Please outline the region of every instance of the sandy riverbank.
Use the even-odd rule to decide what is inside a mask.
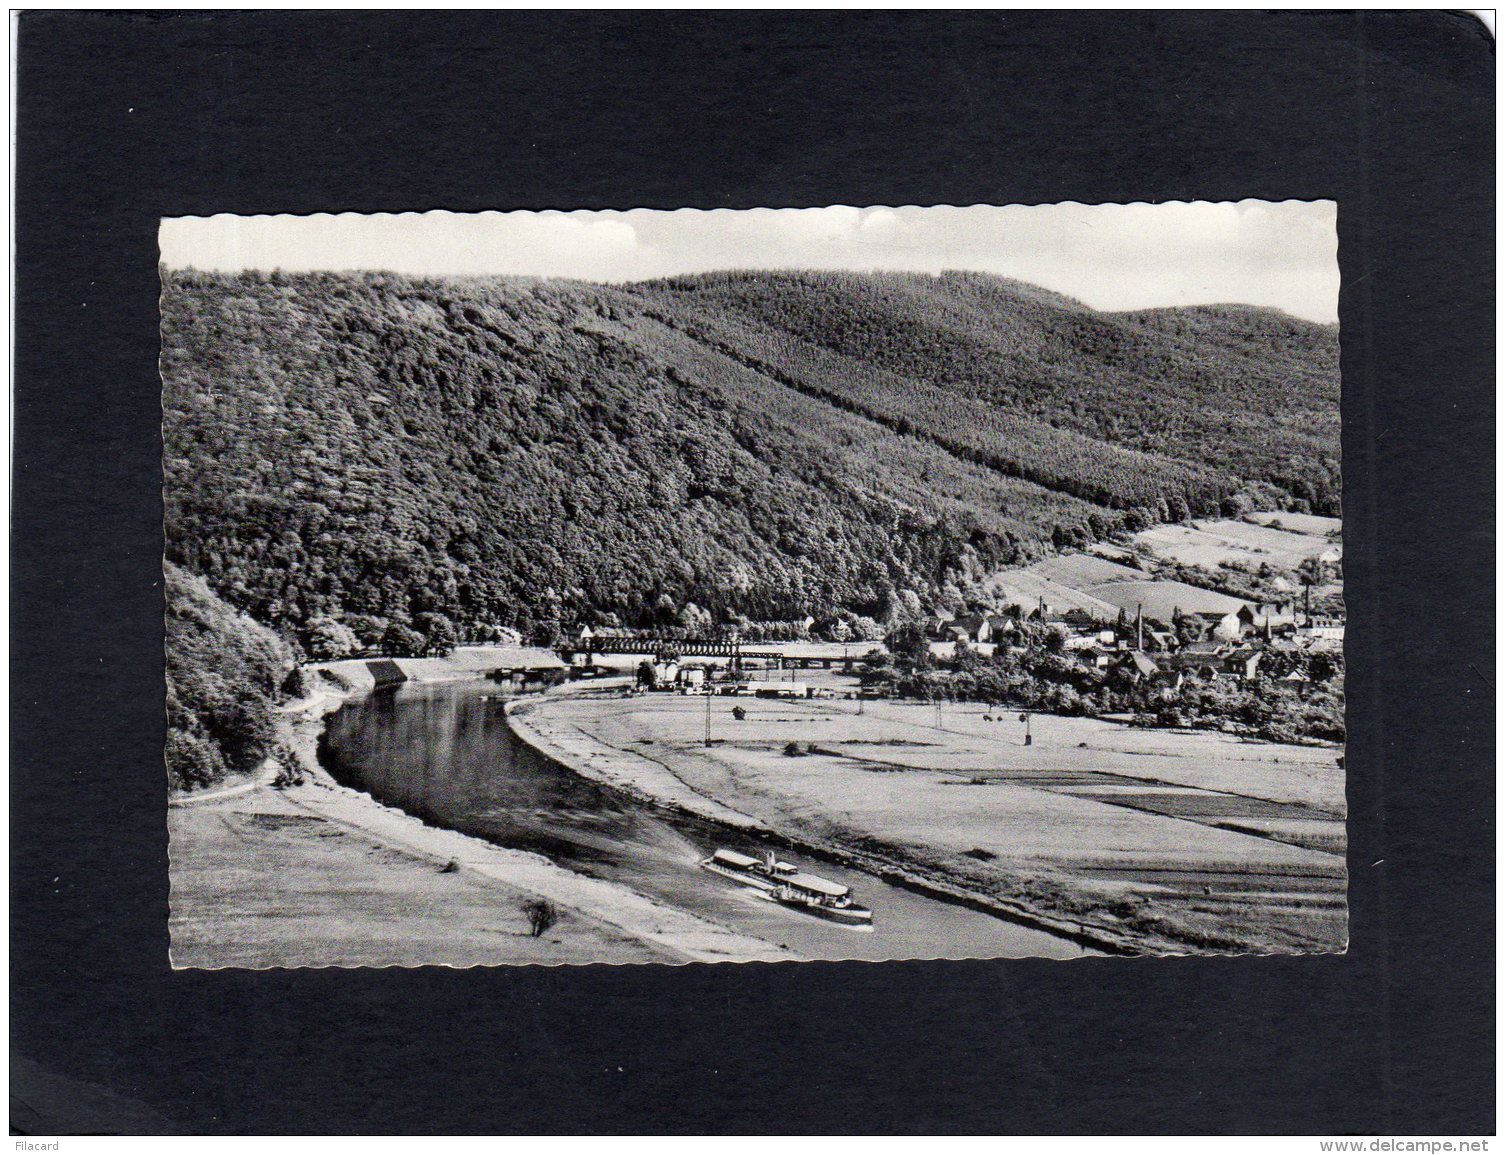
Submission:
[[[797,957],[786,950],[644,897],[620,885],[575,874],[531,853],[510,850],[425,823],[333,781],[316,761],[317,740],[327,714],[370,690],[347,677],[343,688],[321,679],[313,693],[283,710],[282,729],[304,772],[303,784],[274,790],[265,774],[247,790],[233,789],[169,807],[172,963],[177,967],[374,966],[669,962],[778,960]],[[560,911],[560,921],[540,938],[531,937],[521,906],[534,897],[548,898]],[[417,680],[476,676],[441,665]]]
[[[511,706],[512,725],[520,737],[587,776],[660,804],[844,854],[854,863],[920,880],[1014,911],[1046,927],[1074,927],[1090,940],[1137,952],[1217,951],[1283,953],[1342,950],[1346,939],[1342,774],[1332,750],[1243,741],[1223,735],[1137,730],[1085,719],[1036,718],[1036,742],[1030,747],[979,707],[949,706],[939,726],[931,706],[876,702],[860,717],[844,704],[740,699],[748,718],[734,722],[726,700],[713,700],[713,746],[705,746],[704,700],[663,695],[623,698],[557,693]],[[791,740],[801,748],[797,757],[784,753]]]

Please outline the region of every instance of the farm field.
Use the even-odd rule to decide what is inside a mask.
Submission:
[[[698,800],[771,829],[983,895],[1021,902],[1046,917],[1073,919],[1136,950],[1329,951],[1344,947],[1343,777],[1336,748],[1284,746],[1207,733],[1135,730],[1104,721],[1035,715],[1032,746],[1025,746],[1017,713],[994,717],[979,705],[931,705],[885,701],[866,704],[861,715],[850,702],[735,700],[747,717],[734,720],[731,699],[712,699],[708,728],[706,700],[651,694],[638,698],[563,697],[531,703],[518,717],[556,742],[568,742],[585,771],[628,776],[621,784],[695,808]]]
[[[1028,611],[1041,599],[1057,610],[1074,609],[1082,610],[1098,618],[1111,618],[1117,612],[1115,607],[1080,588],[1040,575],[1032,567],[1028,569],[1006,570],[990,576],[982,588],[984,595],[997,597],[1005,604],[1017,605]],[[1145,576],[1138,571],[1126,570],[1138,577]]]
[[[1166,622],[1171,622],[1177,609],[1183,612],[1236,613],[1244,603],[1230,596],[1177,581],[1142,579],[1134,581],[1114,582],[1094,588],[1094,596],[1113,607],[1114,613],[1121,609],[1132,616],[1141,608],[1147,616]]]
[[[1080,590],[1086,590],[1098,585],[1121,581],[1143,580],[1144,570],[1090,553],[1073,553],[1059,555],[1038,561],[1029,566],[1027,572],[1047,580]]]
[[[1157,562],[1196,566],[1215,572],[1224,562],[1255,569],[1265,566],[1287,573],[1286,588],[1296,589],[1295,571],[1310,558],[1330,560],[1341,556],[1341,540],[1329,535],[1341,529],[1341,519],[1266,511],[1249,515],[1243,520],[1220,519],[1184,524],[1161,524],[1135,534],[1128,545],[1099,541],[1084,552],[1066,553],[990,574],[977,591],[1000,604],[1032,608],[1042,599],[1055,613],[1078,608],[1103,621],[1116,617],[1120,609],[1132,614],[1142,604],[1145,612],[1167,621],[1174,609],[1233,612],[1239,600],[1154,576]],[[1322,583],[1313,592],[1341,593],[1341,585]]]
[[[1279,568],[1294,569],[1307,559],[1340,547],[1325,535],[1277,529],[1244,521],[1218,520],[1198,522],[1193,525],[1165,524],[1146,529],[1135,536],[1135,542],[1156,556],[1180,563],[1214,568],[1225,561],[1257,565],[1264,562]],[[1268,516],[1282,520],[1299,515],[1273,514]],[[1324,522],[1336,523],[1336,519],[1320,519]]]
[[[1301,534],[1320,536],[1341,532],[1342,522],[1340,518],[1278,511],[1252,513],[1245,515],[1245,520],[1261,525],[1284,529]]]

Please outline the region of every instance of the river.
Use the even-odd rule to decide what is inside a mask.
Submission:
[[[489,682],[408,683],[347,705],[329,718],[323,754],[338,780],[427,821],[505,846],[538,852],[567,868],[619,883],[654,898],[817,959],[1074,957],[1088,952],[1069,940],[891,885],[875,877],[779,848],[779,858],[851,887],[857,900],[875,912],[872,928],[849,928],[780,906],[755,893],[697,868],[697,863],[720,845],[757,855],[763,848],[755,838],[691,819],[668,816],[609,791],[543,757],[514,737],[504,715],[505,696]]]

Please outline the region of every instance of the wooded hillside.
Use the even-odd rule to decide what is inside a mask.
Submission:
[[[167,691],[168,726],[166,760],[170,783],[179,790],[205,786],[234,773],[247,773],[257,768],[272,752],[276,740],[272,708],[292,661],[285,644],[268,629],[238,614],[210,591],[203,581],[168,563],[165,569]]]
[[[1337,340],[1333,329],[1254,309],[1104,314],[1040,289],[981,275],[724,274],[631,286],[520,280],[425,281],[389,276],[162,273],[167,554],[238,608],[294,637],[322,619],[341,621],[365,644],[409,651],[501,625],[544,636],[579,619],[630,624],[792,618],[844,609],[883,620],[906,612],[990,569],[1151,522],[1263,506],[1337,513]]]

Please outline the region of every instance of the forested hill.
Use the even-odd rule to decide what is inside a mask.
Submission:
[[[1315,324],[1273,310],[1233,304],[1106,314],[1037,287],[982,274],[732,274],[680,278],[640,287],[642,298],[736,342],[780,342],[790,362],[840,355],[864,364],[839,367],[848,376],[876,371],[903,379],[873,380],[886,405],[903,404],[918,385],[940,402],[986,407],[993,422],[1018,427],[1024,417],[1105,442],[1232,471],[1243,481],[1265,481],[1320,513],[1339,512],[1337,327]]]
[[[391,276],[163,273],[163,358],[167,553],[240,609],[292,636],[333,617],[370,644],[407,649],[500,625],[544,633],[583,618],[631,624],[815,616],[843,610],[881,620],[926,606],[984,571],[1126,527],[1259,505],[1338,512],[1337,332],[1266,311],[1231,308],[1104,314],[1038,288],[978,275],[722,274],[629,286],[522,280],[423,281]]]

